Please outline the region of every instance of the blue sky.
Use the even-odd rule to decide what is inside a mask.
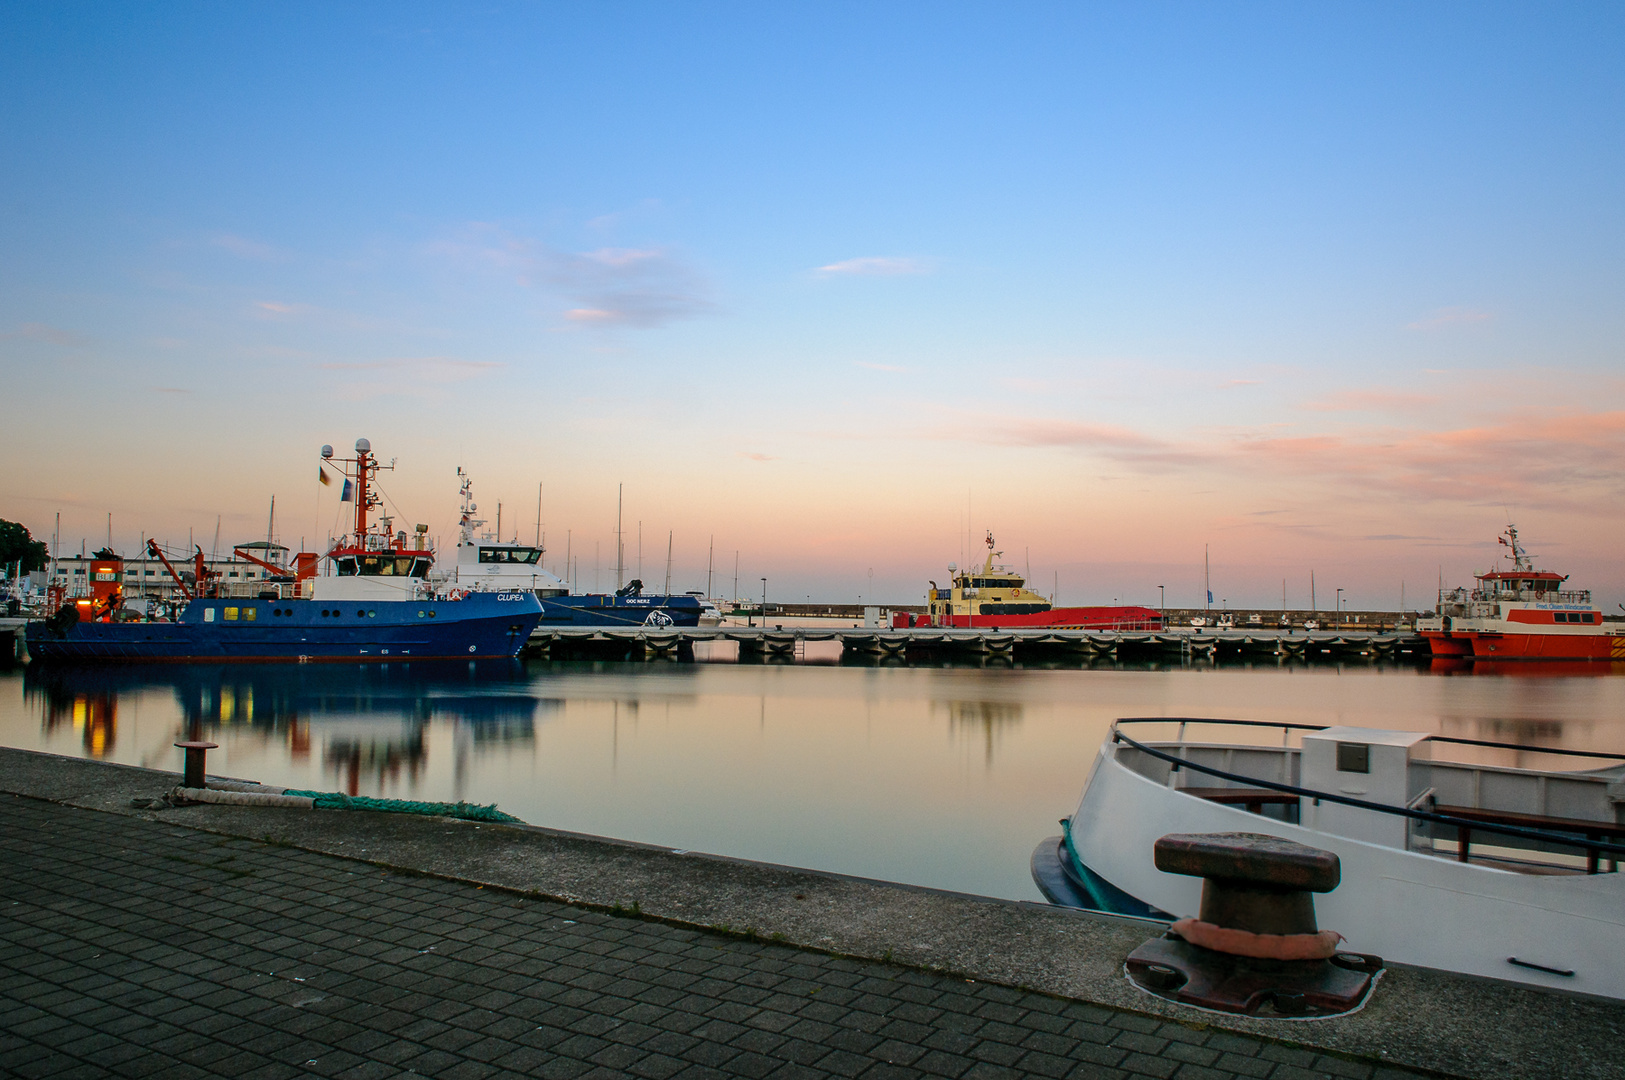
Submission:
[[[459,463],[533,528],[538,481],[552,562],[610,540],[617,482],[648,536],[672,531],[685,586],[700,586],[708,540],[793,593],[843,600],[867,589],[908,600],[986,528],[1067,599],[1198,602],[1204,544],[1236,603],[1305,603],[1310,568],[1372,607],[1487,567],[1509,516],[1549,563],[1616,602],[1625,596],[1617,542],[1625,429],[1622,11],[1616,5],[879,5],[65,6],[13,4],[0,13],[0,366],[8,388],[0,514],[47,534],[59,509],[67,536],[168,537],[192,528],[256,535],[275,492],[287,541],[313,541],[334,523],[312,487],[314,448],[364,435],[401,465],[389,484],[402,512],[449,538]]]

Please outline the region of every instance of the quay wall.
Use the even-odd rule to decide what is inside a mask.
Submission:
[[[549,829],[387,813],[201,804],[168,808],[158,800],[181,780],[178,774],[0,748],[0,791],[38,807],[71,808],[77,816],[59,813],[48,835],[35,826],[27,841],[60,845],[68,827],[95,828],[82,812],[104,817],[108,829],[158,826],[157,839],[191,836],[193,857],[152,861],[174,880],[174,904],[213,904],[199,894],[247,881],[266,852],[284,851],[290,871],[309,864],[307,853],[348,860],[357,881],[373,879],[380,903],[407,897],[415,878],[461,883],[500,896],[514,913],[523,902],[550,901],[622,918],[690,929],[721,945],[734,938],[885,964],[894,977],[909,980],[908,970],[1022,990],[1110,1010],[1135,1032],[1182,1032],[1180,1051],[1218,1031],[1271,1041],[1245,1075],[1327,1075],[1399,1079],[1401,1068],[1479,1080],[1556,1076],[1609,1080],[1625,1078],[1617,1042],[1625,1024],[1625,1003],[1392,964],[1363,1010],[1335,1019],[1308,1021],[1229,1015],[1193,1009],[1140,992],[1121,975],[1127,952],[1162,932],[1164,924],[1058,908],[1042,903],[992,899]],[[1165,1077],[1190,1057],[1153,1060],[1163,1042],[1140,1035],[1139,1059]],[[259,845],[221,873],[218,838],[239,838]],[[401,959],[370,953],[348,972],[363,979]],[[454,908],[440,922],[430,908],[426,931],[467,933]],[[316,988],[287,981],[303,1007],[324,996]],[[73,913],[63,912],[55,929],[65,933]],[[268,981],[258,992],[271,999],[279,985]],[[337,914],[364,918],[375,913],[364,908]],[[1197,1069],[1204,1075],[1235,1076],[1237,1072]],[[338,915],[322,911],[322,927]]]

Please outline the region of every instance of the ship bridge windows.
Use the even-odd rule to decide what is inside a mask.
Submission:
[[[425,577],[429,566],[429,559],[423,557],[403,556],[381,553],[342,557],[335,560],[337,572],[340,576],[378,576]]]
[[[962,577],[955,580],[955,585],[961,589],[974,588],[1005,588],[1013,590],[1021,588],[1024,584],[1024,579],[1011,577]]]
[[[501,548],[481,547],[478,554],[478,561],[483,564],[494,563],[514,563],[534,566],[540,559],[542,552],[535,548]]]

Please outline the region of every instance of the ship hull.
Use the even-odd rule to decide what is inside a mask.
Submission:
[[[617,596],[612,593],[541,597],[542,611],[540,624],[543,628],[564,627],[605,627],[635,628],[647,625],[694,627],[700,624],[702,606],[696,598],[684,595]]]
[[[426,659],[474,659],[517,656],[542,614],[533,594],[519,592],[474,594],[460,600],[193,600],[177,622],[79,622],[56,631],[47,623],[32,623],[25,634],[29,654],[35,661],[113,662],[383,662]]]
[[[1451,630],[1424,630],[1420,633],[1426,638],[1435,657],[1510,660],[1608,660],[1625,659],[1625,638],[1607,634],[1571,634],[1512,632],[1455,629]]]

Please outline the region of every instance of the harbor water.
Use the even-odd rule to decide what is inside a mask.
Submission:
[[[1073,810],[1090,764],[1113,719],[1124,716],[1201,716],[1401,728],[1476,739],[1625,753],[1625,681],[1617,664],[1545,670],[1538,664],[1497,675],[1436,672],[1426,667],[1191,667],[1160,670],[853,667],[833,665],[651,664],[518,661],[480,664],[31,667],[0,672],[0,744],[169,770],[180,768],[176,739],[203,736],[221,745],[209,755],[210,772],[287,786],[404,799],[492,803],[532,824],[660,845],[1014,899],[1040,899],[1027,870],[1032,847]]]

